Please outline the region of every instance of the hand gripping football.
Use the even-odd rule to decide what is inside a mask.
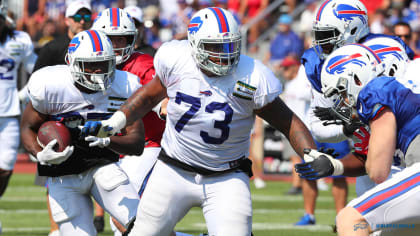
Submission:
[[[43,123],[39,129],[37,135],[37,139],[38,143],[41,147],[45,147],[51,140],[56,139],[57,143],[55,147],[54,146],[54,150],[58,152],[62,152],[67,146],[71,145],[71,136],[70,132],[67,127],[63,124],[59,122],[53,121],[48,121],[44,123]]]

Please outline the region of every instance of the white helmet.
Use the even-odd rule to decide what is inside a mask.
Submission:
[[[115,56],[111,42],[105,34],[99,31],[93,30],[87,30],[76,34],[70,42],[69,45],[66,57],[66,61],[70,68],[74,81],[81,86],[92,91],[104,91],[111,86],[114,79],[115,69]],[[98,69],[99,66],[103,73],[93,73],[86,69]]]
[[[339,48],[330,54],[324,63],[321,73],[321,79],[322,91],[326,97],[330,97],[334,95],[338,95],[335,108],[339,116],[346,122],[350,122],[352,116],[355,112],[352,108],[356,106],[357,99],[360,91],[369,81],[381,75],[384,71],[383,64],[378,56],[369,48],[361,44],[350,44]],[[349,112],[346,112],[347,117],[343,117],[343,113],[341,109],[344,104],[347,107]]]
[[[325,0],[320,6],[317,12],[315,21],[313,26],[314,40],[314,48],[318,55],[323,59],[334,50],[346,44],[356,43],[370,32],[369,31],[367,12],[366,7],[358,0]]]
[[[389,76],[398,77],[402,76],[405,72],[409,59],[404,48],[397,40],[387,37],[377,37],[362,43],[367,46],[375,52],[379,57],[384,65],[385,69],[384,75]]]
[[[137,36],[137,30],[134,22],[132,18],[125,10],[118,8],[108,8],[99,13],[93,24],[92,29],[104,32],[108,36],[122,36],[126,37],[127,41],[126,47],[120,48],[113,48],[116,55],[116,63],[120,64],[128,60],[131,55],[133,51]]]
[[[193,56],[196,62],[199,67],[212,73],[219,76],[223,76],[231,73],[236,67],[240,59],[241,43],[241,36],[238,24],[232,14],[228,11],[221,8],[213,7],[205,8],[197,12],[192,18],[188,26],[188,38],[193,50]],[[217,59],[217,62],[211,60]]]

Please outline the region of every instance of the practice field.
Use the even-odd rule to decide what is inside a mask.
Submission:
[[[255,236],[291,236],[302,235],[321,236],[336,235],[332,232],[331,227],[334,223],[335,216],[334,203],[331,195],[331,191],[319,191],[320,195],[317,202],[316,217],[317,223],[315,226],[299,227],[292,226],[303,214],[303,201],[301,196],[287,196],[283,194],[290,188],[290,183],[284,182],[267,182],[267,187],[263,189],[256,189],[252,186],[253,207],[254,211],[253,220],[253,231]],[[33,185],[34,178],[33,174],[14,174],[5,195],[0,200],[0,219],[3,224],[3,236],[47,236],[49,229],[48,214],[45,201],[45,190],[44,188]],[[176,230],[196,235],[206,232],[206,228],[200,208],[194,208],[189,213],[177,226]],[[105,232],[98,235],[113,235],[110,229],[107,215],[106,220]],[[349,200],[355,197],[354,184],[350,184],[350,189]]]

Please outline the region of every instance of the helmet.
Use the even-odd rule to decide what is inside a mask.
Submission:
[[[122,48],[113,48],[116,55],[116,63],[120,64],[128,60],[132,53],[134,49],[134,45],[136,41],[137,35],[137,30],[134,22],[132,18],[126,11],[119,8],[108,8],[99,13],[93,24],[92,29],[104,32],[108,36],[125,36],[127,40],[127,45]]]
[[[313,26],[314,40],[314,48],[318,55],[323,59],[334,50],[346,44],[357,43],[362,38],[367,35],[369,31],[366,7],[358,0],[327,0],[322,3],[317,11],[316,18]]]
[[[99,31],[93,30],[88,30],[77,33],[71,41],[70,41],[66,57],[66,61],[70,68],[74,81],[81,86],[92,91],[104,91],[111,86],[114,79],[115,69],[115,56],[111,42],[105,34]],[[91,68],[96,69],[100,68],[102,73],[92,73]]]
[[[362,43],[367,46],[371,49],[379,56],[381,60],[384,65],[385,69],[384,75],[388,76],[397,77],[402,76],[405,72],[409,59],[404,48],[397,40],[387,37],[377,37]]]
[[[239,27],[233,15],[228,11],[221,8],[213,7],[205,8],[197,12],[192,18],[188,26],[188,39],[192,47],[193,56],[198,66],[203,69],[219,76],[223,76],[231,73],[236,67],[240,59],[241,43],[241,35],[239,31]]]
[[[326,97],[330,97],[334,95],[338,95],[334,109],[339,117],[341,117],[343,121],[350,123],[352,116],[356,111],[351,109],[356,106],[357,98],[362,88],[371,80],[381,75],[384,71],[383,64],[378,56],[369,48],[361,44],[350,44],[340,48],[331,53],[324,63],[321,73],[321,79],[322,91]],[[343,112],[342,107],[346,107],[347,112]]]

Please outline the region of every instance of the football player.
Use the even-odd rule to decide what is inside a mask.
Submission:
[[[92,205],[91,196],[112,216],[126,227],[134,220],[139,199],[137,192],[128,181],[128,177],[116,163],[119,159],[119,154],[139,155],[143,152],[144,134],[142,121],[138,120],[125,128],[119,136],[100,138],[89,136],[82,139],[79,136],[80,131],[78,126],[89,120],[101,120],[111,116],[132,93],[141,87],[135,75],[115,69],[115,56],[111,42],[103,32],[91,30],[79,32],[71,41],[68,48],[67,59],[68,65],[60,65],[42,68],[31,75],[28,85],[29,101],[22,118],[21,131],[23,143],[27,150],[38,159],[38,171],[41,176],[48,176],[47,182],[49,189],[49,201],[54,221],[59,225],[60,235],[96,235],[97,233],[93,224]],[[69,128],[72,135],[72,146],[68,146],[63,152],[56,152],[53,148],[57,141],[53,140],[42,149],[36,140],[38,127],[47,120],[56,120],[61,122]]]
[[[413,233],[415,229],[413,224],[420,222],[420,209],[418,205],[420,166],[419,148],[420,120],[420,114],[416,108],[420,100],[418,87],[410,78],[381,76],[383,70],[380,57],[363,45],[355,44],[342,47],[333,52],[327,59],[323,68],[322,84],[336,85],[327,88],[327,96],[338,95],[336,109],[344,108],[349,112],[343,113],[344,118],[351,119],[357,117],[370,128],[369,148],[366,163],[366,170],[372,180],[378,185],[351,202],[337,215],[337,228],[340,235],[367,235],[377,230],[387,231],[387,225],[399,225],[401,229]],[[391,169],[394,153],[396,149],[400,152],[407,167],[387,180]],[[338,71],[328,65],[335,65],[337,58],[341,57],[352,58],[347,65]]]
[[[144,85],[150,82],[153,78],[155,71],[153,64],[153,58],[149,55],[138,52],[134,52],[134,47],[138,33],[135,26],[134,21],[126,11],[118,8],[109,8],[102,11],[95,20],[92,29],[104,32],[110,39],[113,45],[116,58],[117,69],[135,74],[140,78],[140,83]],[[152,168],[156,161],[161,148],[160,143],[165,127],[165,123],[155,112],[151,111],[142,118],[145,129],[145,148],[141,156],[125,156],[120,160],[119,165],[127,174],[135,189],[139,191],[146,176]],[[114,236],[121,235],[118,231],[114,230]]]
[[[31,73],[33,69],[37,57],[33,50],[33,45],[30,37],[27,33],[20,31],[15,31],[10,24],[10,19],[7,15],[8,11],[6,0],[0,0],[0,154],[0,197],[4,194],[15,164],[20,140],[19,133],[19,121],[18,117],[21,113],[19,99],[25,100],[25,92],[18,93],[17,87],[18,73],[19,66],[22,65],[27,73]]]
[[[358,131],[354,133],[355,145],[355,152],[339,160],[331,160],[321,159],[297,165],[296,170],[303,178],[312,179],[317,179],[331,175],[357,176],[356,192],[358,196],[371,188],[375,185],[366,174],[364,166],[368,150],[369,136],[368,127],[361,127]],[[409,59],[402,45],[397,41],[388,37],[377,37],[367,41],[363,44],[375,52],[380,59],[383,66],[383,75],[393,77],[400,77],[405,73]],[[342,124],[356,123],[362,125],[360,121],[346,119],[342,116],[344,111],[337,113],[336,111],[341,109],[334,109],[334,103],[330,102],[331,99],[323,98],[317,101],[324,101],[324,105],[329,103],[331,107],[325,108],[317,107],[315,112],[324,123],[331,124],[337,123]],[[349,63],[350,59],[340,61],[343,57],[337,57],[335,62],[327,66],[338,73]],[[329,90],[335,86],[335,80],[324,79],[322,85],[322,89],[325,94],[330,94]],[[404,161],[396,157],[392,167],[392,173],[395,173],[404,168]],[[326,73],[324,70],[322,73]]]
[[[352,43],[363,43],[371,39],[378,37],[384,37],[391,38],[398,41],[403,47],[410,59],[414,57],[414,52],[398,37],[379,34],[373,34],[369,32],[367,13],[366,8],[360,0],[325,0],[320,5],[316,13],[313,27],[314,39],[314,46],[306,50],[302,56],[301,61],[310,82],[313,88],[313,99],[311,102],[311,108],[309,112],[310,128],[312,134],[317,141],[331,143],[341,142],[349,138],[353,138],[358,145],[363,145],[363,141],[352,134],[360,127],[360,122],[358,122],[324,125],[324,121],[322,121],[316,116],[314,112],[318,107],[323,108],[329,108],[334,104],[333,99],[323,98],[321,87],[321,70],[326,56],[336,49],[344,45]],[[314,181],[304,182],[304,196],[308,195],[314,197],[317,195],[316,185]],[[350,158],[342,157],[343,162],[350,161],[349,166],[354,164],[357,166],[355,174],[360,175],[364,173],[359,171],[360,161],[356,158]],[[308,205],[304,208],[308,213],[313,215],[315,208],[314,200],[312,205]],[[360,136],[360,134],[355,135]]]
[[[207,224],[209,235],[229,236],[240,235],[251,235],[252,211],[249,181],[251,166],[248,156],[250,134],[256,115],[260,116],[274,127],[284,133],[297,153],[303,157],[303,148],[314,148],[315,144],[309,132],[303,123],[283,102],[278,96],[282,91],[280,82],[267,67],[260,62],[241,54],[241,36],[237,22],[229,11],[219,8],[206,8],[197,12],[192,18],[188,27],[188,40],[179,41],[175,40],[164,44],[159,48],[154,60],[156,75],[153,80],[137,92],[107,121],[86,123],[83,131],[86,135],[95,129],[99,130],[98,137],[112,134],[145,115],[165,97],[169,97],[167,109],[166,126],[162,140],[162,150],[148,180],[140,202],[136,221],[129,235],[169,235],[175,226],[193,206],[201,207]]]

